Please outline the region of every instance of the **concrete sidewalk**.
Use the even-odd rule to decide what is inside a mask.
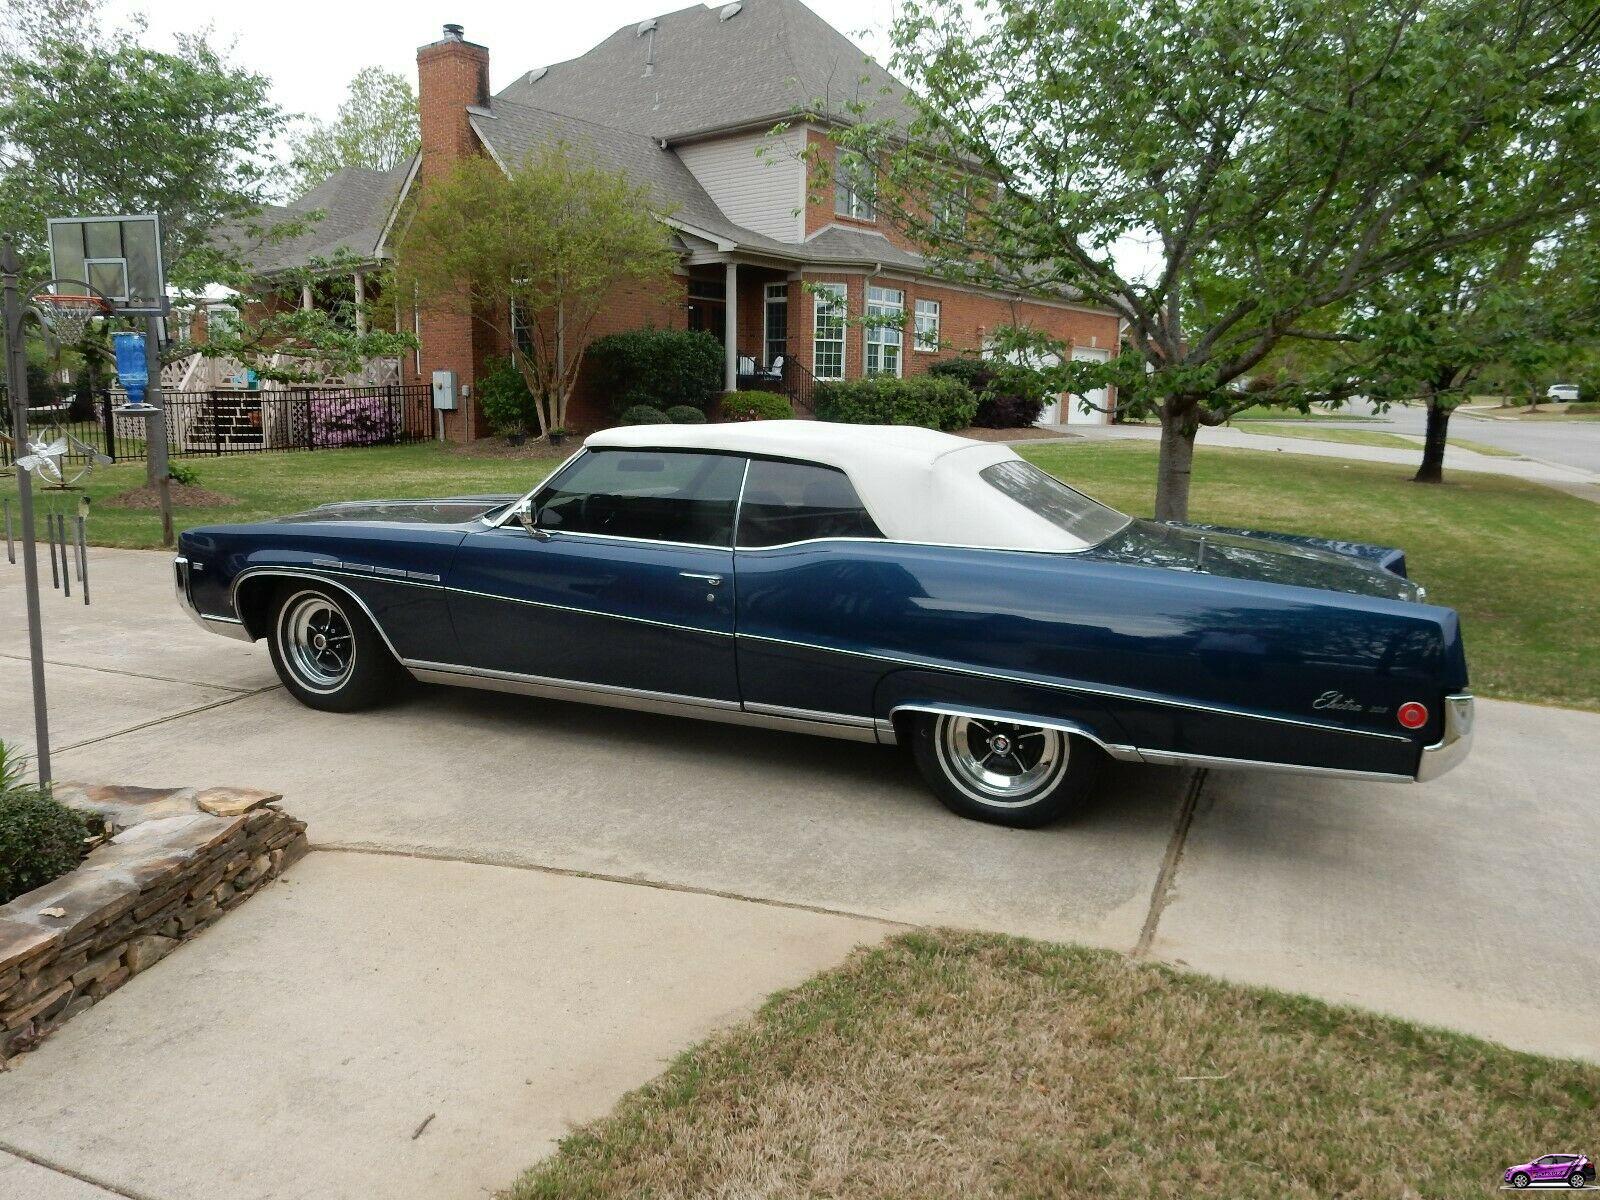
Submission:
[[[11,1200],[117,1194],[174,1200],[344,1198],[475,1200],[509,1183],[575,1125],[604,1114],[624,1092],[657,1075],[672,1055],[751,1011],[766,995],[836,963],[856,944],[882,937],[882,925],[780,907],[512,869],[384,856],[317,853],[181,950],[78,1018],[0,1077],[0,1194]],[[116,1191],[71,1191],[87,1179]]]
[[[1050,830],[1014,832],[958,819],[936,805],[902,753],[881,748],[492,694],[421,688],[386,710],[338,717],[301,708],[275,686],[265,650],[204,634],[171,601],[166,555],[98,550],[95,608],[45,598],[59,727],[72,744],[58,752],[58,774],[139,784],[232,783],[280,789],[321,850],[221,924],[85,1015],[0,1080],[0,1144],[162,1200],[206,1196],[468,1195],[405,1180],[503,1184],[544,1150],[564,1120],[600,1111],[683,1044],[899,921],[976,927],[1115,948],[1486,1035],[1524,1049],[1600,1058],[1600,882],[1591,849],[1600,838],[1600,715],[1480,701],[1478,743],[1466,766],[1425,787],[1116,766],[1093,806]],[[27,741],[26,668],[12,615],[21,605],[15,576],[0,573],[0,737]],[[503,1079],[500,1055],[532,1070],[533,1086]],[[431,1110],[439,1115],[414,1145],[409,1135]]]
[[[1249,432],[1248,423],[1230,426],[1202,427],[1197,436],[1198,445],[1405,465],[1415,468],[1420,460],[1421,445],[1416,450],[1313,440]],[[1538,460],[1484,455],[1449,444],[1445,456],[1445,471],[1494,474],[1583,491],[1593,488],[1596,499],[1600,499],[1600,474],[1576,467]],[[1160,431],[1156,426],[1122,425],[1072,425],[1069,432],[1092,440],[1159,441]]]

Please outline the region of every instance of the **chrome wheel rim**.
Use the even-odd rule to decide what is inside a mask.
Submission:
[[[294,597],[284,606],[280,620],[280,644],[285,662],[301,686],[319,693],[335,692],[348,681],[355,664],[355,643],[348,618],[335,602],[320,593],[306,592]]]
[[[1065,771],[1069,754],[1067,736],[1058,730],[982,718],[948,715],[940,717],[937,739],[938,754],[952,783],[974,800],[990,806],[1012,808],[1027,806],[1053,787]]]

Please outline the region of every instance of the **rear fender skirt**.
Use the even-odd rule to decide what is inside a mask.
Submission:
[[[948,715],[1015,723],[1053,729],[1082,737],[1096,744],[1110,756],[1123,761],[1136,762],[1143,761],[1137,750],[1124,744],[1106,742],[1100,735],[1080,722],[1054,718],[1042,718],[1035,715],[946,702],[910,702],[895,705],[886,720],[880,719],[877,724],[880,741],[891,744],[899,740],[898,717],[911,714]]]
[[[879,679],[874,695],[873,710],[882,740],[894,741],[896,716],[915,712],[981,716],[1054,728],[1082,736],[1101,746],[1115,757],[1127,757],[1122,751],[1132,750],[1129,739],[1104,702],[1098,697],[998,678],[944,673],[933,670],[905,669],[891,672]]]

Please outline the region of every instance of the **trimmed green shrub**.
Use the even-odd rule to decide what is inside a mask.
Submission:
[[[648,405],[640,404],[629,408],[621,414],[620,421],[622,425],[635,425],[664,424],[669,423],[669,416],[661,410]]]
[[[723,382],[723,345],[707,332],[645,328],[598,337],[587,349],[586,364],[596,387],[607,397],[618,414],[636,406],[647,405],[664,411],[677,405],[706,409]]]
[[[819,419],[844,423],[909,425],[949,431],[972,425],[978,402],[972,391],[959,379],[924,376],[909,378],[877,376],[865,379],[819,383],[815,393],[816,412]]]
[[[792,406],[787,397],[779,393],[757,390],[726,392],[722,397],[719,408],[721,420],[725,422],[737,422],[792,419],[794,415]]]
[[[168,476],[171,481],[181,486],[190,487],[200,487],[200,474],[193,466],[177,461],[169,461],[168,468]]]
[[[485,418],[496,432],[505,435],[527,433],[538,427],[538,420],[532,395],[512,357],[489,357],[485,363],[485,372],[477,381],[478,400]]]
[[[1600,402],[1600,376],[1591,376],[1580,381],[1578,402],[1586,404]]]
[[[0,905],[55,879],[76,867],[83,857],[85,842],[90,832],[84,817],[53,799],[46,791],[23,783],[25,761],[0,744]]]
[[[972,423],[975,427],[1004,429],[1029,427],[1036,423],[1050,397],[1048,381],[1042,372],[1027,366],[1000,360],[986,360],[965,357],[940,361],[930,368],[929,374],[936,377],[959,379],[978,397],[978,404]]]
[[[677,405],[666,410],[666,416],[672,423],[693,424],[701,424],[706,423],[707,419],[705,414],[701,409],[687,405]]]

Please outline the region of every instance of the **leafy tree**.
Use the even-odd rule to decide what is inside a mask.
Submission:
[[[138,43],[139,26],[105,30],[92,0],[31,0],[13,17],[0,58],[0,227],[16,231],[31,273],[45,268],[45,218],[69,213],[154,212],[161,214],[168,278],[177,289],[198,289],[217,276],[219,255],[209,235],[219,225],[249,218],[269,198],[277,176],[267,153],[284,125],[284,115],[270,99],[268,77],[230,63],[205,32],[178,35],[171,50],[153,50]]]
[[[1495,371],[1526,388],[1534,398],[1552,370],[1565,363],[1600,315],[1600,259],[1592,232],[1579,223],[1545,245],[1531,248],[1525,243],[1458,251],[1388,279],[1353,314],[1347,326],[1351,338],[1325,370],[1331,387],[1345,393],[1364,392],[1381,407],[1420,398],[1427,407],[1427,424],[1423,458],[1414,479],[1427,484],[1441,482],[1449,419],[1487,372]]]
[[[381,67],[370,66],[359,71],[350,82],[347,95],[332,122],[314,121],[291,142],[291,160],[300,190],[308,190],[343,168],[352,167],[387,170],[410,158],[420,144],[419,110],[416,96],[407,77]]]
[[[990,0],[974,9],[958,0],[910,0],[893,26],[894,66],[909,85],[919,117],[902,126],[853,108],[837,138],[874,162],[878,207],[923,244],[945,274],[995,288],[1071,289],[1125,318],[1125,352],[1109,363],[1064,365],[1061,373],[1074,393],[1114,384],[1124,401],[1154,407],[1162,426],[1155,510],[1161,519],[1186,517],[1195,432],[1253,403],[1304,403],[1300,389],[1245,393],[1243,382],[1286,340],[1344,337],[1325,329],[1325,314],[1451,251],[1523,237],[1593,206],[1600,183],[1600,110],[1594,103],[1600,7],[1575,0],[1202,0]]]
[[[532,395],[541,435],[565,428],[567,410],[597,318],[619,289],[642,293],[666,288],[677,260],[666,226],[655,216],[649,190],[598,166],[587,152],[559,141],[541,147],[510,172],[483,158],[470,159],[427,188],[401,239],[397,259],[402,294],[421,295],[423,306],[471,312],[473,319],[501,334]],[[526,317],[521,338],[510,328],[513,309]]]

